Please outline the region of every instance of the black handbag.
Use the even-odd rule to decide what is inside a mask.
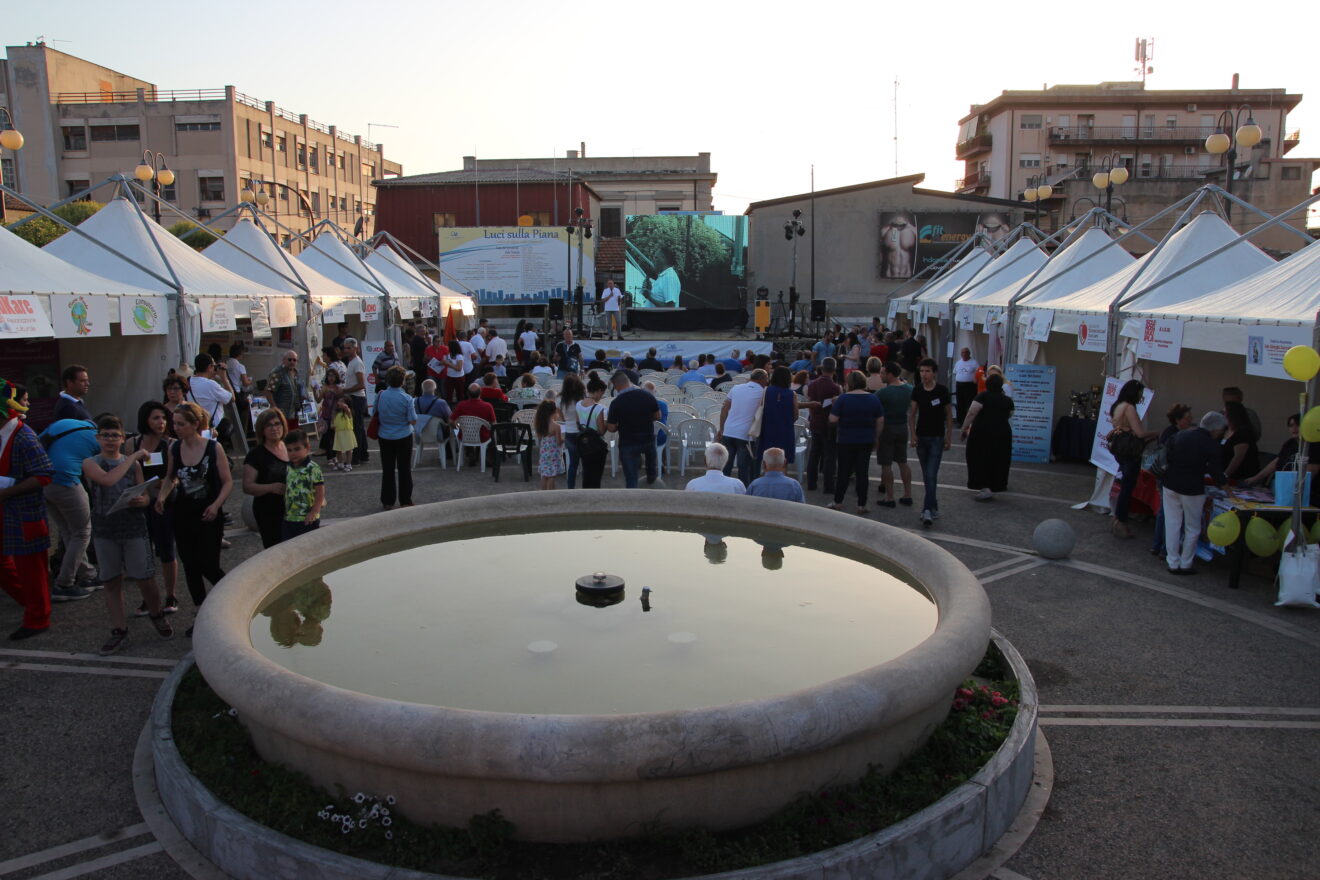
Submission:
[[[1138,435],[1127,429],[1113,429],[1106,438],[1108,449],[1116,459],[1140,459],[1146,447],[1146,441]]]

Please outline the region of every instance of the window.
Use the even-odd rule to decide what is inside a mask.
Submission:
[[[199,188],[199,198],[201,202],[223,202],[225,198],[224,178],[214,176],[198,177]]]
[[[267,149],[273,149],[273,136],[271,130],[263,126],[260,130],[260,140],[261,146]]]
[[[168,185],[162,185],[160,189],[160,198],[165,201],[173,203],[177,202],[177,176],[176,181]]]
[[[315,145],[311,145],[309,153],[309,160],[310,170],[314,173],[319,174],[319,148]]]
[[[90,140],[94,142],[134,141],[140,140],[139,126],[135,124],[129,125],[90,125]]]
[[[1174,114],[1170,114],[1165,116],[1165,128],[1171,130],[1178,128],[1178,117]]]
[[[1058,119],[1058,127],[1066,130],[1071,125],[1071,118],[1070,114],[1059,114]]]
[[[1149,138],[1154,136],[1155,121],[1156,117],[1152,114],[1146,114],[1143,119],[1143,126],[1142,137]]]
[[[11,158],[0,158],[0,181],[6,186],[12,189],[17,189],[14,160]]]
[[[221,123],[218,121],[209,121],[205,122],[182,122],[174,124],[176,132],[188,132],[221,131]]]
[[[600,234],[605,237],[622,237],[622,209],[618,207],[601,207],[600,212]]]
[[[1073,164],[1083,171],[1089,168],[1091,159],[1091,155],[1088,153],[1073,153]]]
[[[437,230],[444,228],[453,228],[457,226],[457,215],[453,212],[433,214],[434,228]]]
[[[1136,138],[1137,118],[1135,114],[1126,114],[1122,116],[1122,138]]]
[[[346,153],[343,151],[339,151],[338,156],[338,167],[342,170],[346,170]]]
[[[1139,176],[1147,178],[1152,176],[1153,157],[1152,154],[1142,154],[1139,169]]]
[[[276,151],[280,153],[287,153],[287,136],[281,132],[276,139]]]
[[[64,144],[63,149],[66,151],[87,151],[87,138],[85,126],[79,125],[77,126],[66,126],[62,127],[63,140]]]
[[[298,202],[298,212],[301,214],[307,214],[308,206],[310,204],[310,200],[308,190],[299,188],[299,192],[301,196]]]
[[[287,203],[289,200],[289,189],[285,186],[278,186],[278,199]]]
[[[310,201],[313,213],[315,214],[319,214],[321,209],[321,205],[320,190],[310,192]]]
[[[307,164],[307,144],[300,138],[295,140],[296,152],[296,161],[298,169],[304,169]]]
[[[339,198],[339,210],[342,212],[346,212],[348,209],[348,198],[346,195]]]
[[[1043,119],[1041,114],[1023,114],[1020,118],[1020,129],[1042,129]]]
[[[1280,167],[1280,180],[1301,180],[1301,166],[1285,165]]]
[[[678,212],[682,210],[681,205],[660,205],[656,207],[658,212]]]
[[[372,180],[376,179],[376,167],[374,163],[361,162],[361,172],[365,180]]]
[[[89,179],[71,179],[65,181],[65,197],[68,198],[72,197],[86,189],[91,185]],[[86,195],[85,199],[91,197]]]
[[[1025,169],[1041,168],[1041,154],[1021,154],[1019,157],[1019,167]]]

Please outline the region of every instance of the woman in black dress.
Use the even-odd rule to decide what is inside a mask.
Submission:
[[[285,417],[277,407],[271,407],[260,414],[256,420],[255,431],[259,444],[247,453],[244,461],[242,487],[244,493],[253,497],[253,511],[264,548],[268,548],[280,542],[284,510],[285,479],[288,455],[284,445]]]
[[[1230,481],[1239,482],[1256,473],[1259,467],[1257,443],[1258,439],[1252,427],[1245,406],[1239,402],[1231,401],[1224,404],[1224,414],[1228,420],[1229,429],[1222,442],[1222,454],[1221,459],[1225,475]]]
[[[1013,437],[1009,420],[1014,410],[1013,400],[1003,393],[1003,379],[995,374],[986,378],[986,390],[976,396],[967,410],[961,433],[965,441],[968,476],[967,487],[978,490],[976,501],[990,501],[995,492],[1005,492],[1010,469]]]

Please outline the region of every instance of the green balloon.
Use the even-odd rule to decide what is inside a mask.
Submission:
[[[1304,440],[1308,443],[1313,443],[1320,442],[1320,405],[1309,410],[1303,417],[1300,426],[1300,432]]]
[[[1289,517],[1279,524],[1276,530],[1276,536],[1278,547],[1282,550],[1292,531],[1292,519]]]
[[[1257,516],[1253,516],[1246,527],[1246,543],[1251,552],[1258,556],[1267,557],[1277,552],[1279,548],[1278,536],[1275,529],[1265,520]]]
[[[1224,512],[1212,519],[1207,528],[1207,535],[1212,544],[1223,547],[1227,547],[1233,544],[1239,537],[1241,533],[1241,524],[1236,514],[1232,512]]]
[[[1320,516],[1313,523],[1308,533],[1309,541],[1311,543],[1320,543]]]

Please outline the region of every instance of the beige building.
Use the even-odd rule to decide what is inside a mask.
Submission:
[[[361,221],[365,235],[371,232],[375,205],[371,180],[401,174],[401,165],[384,159],[382,147],[267,102],[238,92],[232,87],[172,91],[38,44],[7,47],[7,58],[0,62],[0,102],[26,140],[22,150],[4,155],[4,183],[42,204],[57,202],[118,172],[131,176],[147,150],[159,154],[177,177],[172,186],[162,187],[161,197],[191,217],[206,220],[234,206],[242,189],[261,185],[273,196],[266,209],[297,230],[313,220],[330,219],[351,230]],[[167,211],[161,222],[174,222]]]
[[[514,171],[519,168],[548,170],[561,173],[568,172],[585,181],[600,197],[600,213],[596,220],[600,235],[611,238],[623,238],[625,216],[652,214],[665,211],[713,211],[712,191],[718,175],[711,170],[711,153],[703,152],[693,156],[587,157],[584,142],[578,150],[568,150],[563,158],[483,159],[464,157],[463,171]],[[567,221],[567,216],[551,219],[552,226]]]
[[[1221,112],[1251,107],[1239,115],[1240,123],[1252,116],[1264,135],[1257,146],[1238,149],[1232,194],[1272,213],[1282,212],[1310,196],[1312,176],[1320,160],[1287,156],[1301,137],[1287,126],[1287,116],[1303,98],[1284,89],[1240,89],[1234,77],[1234,88],[1215,90],[1147,90],[1143,82],[1108,82],[1095,85],[1059,85],[1043,90],[1006,91],[986,104],[974,106],[960,122],[956,156],[966,164],[964,178],[956,187],[960,193],[1016,200],[1034,178],[1052,185],[1055,193],[1042,206],[1042,226],[1052,230],[1092,206],[1082,198],[1104,203],[1105,193],[1092,185],[1092,174],[1107,162],[1127,167],[1130,180],[1114,188],[1114,213],[1137,224],[1207,182],[1225,183],[1226,156],[1208,153],[1204,140],[1216,130]],[[1301,239],[1278,232],[1259,237],[1258,244],[1292,252]],[[1243,220],[1243,210],[1232,211],[1235,224]],[[1167,227],[1154,230],[1157,238]]]

